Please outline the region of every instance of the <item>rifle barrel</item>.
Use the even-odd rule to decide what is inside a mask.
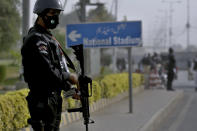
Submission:
[[[86,124],[86,131],[88,131],[88,124]]]

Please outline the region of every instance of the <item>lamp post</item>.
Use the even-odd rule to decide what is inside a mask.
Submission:
[[[154,24],[155,32],[157,32],[153,35],[155,36],[154,40],[153,44],[154,42],[154,47],[153,47],[154,49],[152,50],[157,50],[158,52],[158,50],[162,51],[166,51],[167,34],[168,29],[166,28],[168,28],[167,25],[168,27],[167,22],[169,20],[165,19],[167,18],[167,10],[164,10],[160,9],[156,12],[161,13],[163,14],[156,15],[155,18],[156,19]]]
[[[117,57],[117,48],[113,48],[113,69],[116,73],[117,69],[116,65]],[[115,19],[117,22],[118,12],[118,0],[113,1],[115,2]]]
[[[186,25],[187,33],[187,48],[189,52],[190,38],[190,26],[191,28],[190,23],[190,0],[187,0],[187,21]]]
[[[81,22],[84,23],[86,22],[86,7],[87,5],[92,6],[103,6],[104,4],[99,2],[95,3],[91,3],[90,0],[80,0],[80,3],[79,1],[78,6],[80,6],[80,15],[79,17]],[[91,66],[90,68],[91,62],[91,56],[92,58],[91,54],[91,50],[87,49],[84,49],[84,55],[86,59],[85,60],[85,64],[84,62],[85,66],[85,74],[91,74]]]
[[[173,45],[172,44],[173,30],[173,10],[174,12],[173,8],[173,4],[177,3],[181,3],[181,1],[168,1],[164,0],[161,2],[166,3],[170,4],[169,5],[169,46]]]

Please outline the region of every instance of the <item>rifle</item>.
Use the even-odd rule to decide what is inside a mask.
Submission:
[[[92,80],[91,78],[86,76],[84,72],[84,59],[83,50],[83,46],[81,43],[80,45],[72,46],[71,47],[74,51],[75,56],[76,54],[76,59],[79,61],[81,70],[81,74],[80,74],[78,79],[79,81],[79,86],[80,90],[79,88],[81,94],[80,95],[81,107],[79,108],[69,109],[66,111],[71,112],[81,112],[83,116],[84,122],[85,127],[86,125],[86,131],[88,131],[88,124],[90,124],[94,123],[94,121],[90,119],[89,106],[89,100],[88,98],[92,96]],[[91,94],[89,94],[89,89],[88,85],[90,85],[90,88]]]

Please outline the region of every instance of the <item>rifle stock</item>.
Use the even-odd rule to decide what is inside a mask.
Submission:
[[[68,112],[81,112],[83,116],[84,120],[84,123],[86,127],[86,131],[88,131],[88,124],[94,123],[94,121],[92,120],[90,120],[89,103],[89,97],[93,96],[92,95],[92,79],[89,77],[85,76],[84,71],[84,62],[83,49],[83,45],[75,45],[77,46],[72,46],[73,51],[74,49],[74,54],[75,54],[78,61],[79,61],[81,70],[81,74],[80,74],[78,79],[79,81],[79,86],[81,95],[80,96],[81,105],[83,105],[80,108],[68,109]],[[91,93],[89,95],[89,86],[90,84],[90,89]]]

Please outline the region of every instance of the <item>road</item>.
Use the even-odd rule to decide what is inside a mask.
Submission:
[[[179,75],[179,79],[174,82],[174,86],[176,90],[181,89],[179,90],[184,90],[184,95],[178,106],[175,107],[173,112],[164,120],[163,121],[160,127],[158,127],[157,131],[196,131],[197,129],[197,92],[195,92],[195,86],[194,81],[188,81],[187,78],[187,72],[180,72]]]
[[[92,118],[96,121],[96,124],[90,124],[90,131],[132,131],[137,131],[153,118],[156,118],[154,114],[156,114],[168,104],[176,94],[179,89],[184,91],[183,95],[173,108],[168,108],[170,111],[166,117],[158,117],[158,121],[160,121],[152,131],[197,131],[197,125],[196,123],[197,119],[197,92],[193,91],[195,86],[194,81],[187,81],[187,71],[180,71],[178,75],[178,80],[174,81],[173,85],[177,91],[173,92],[172,91],[158,90],[159,89],[153,90],[146,90],[135,97],[134,98],[134,114],[128,114],[128,100],[126,99],[119,102],[111,105],[99,111],[92,114]],[[77,122],[73,123],[66,126],[61,127],[61,131],[66,131],[64,130],[73,131],[85,130],[81,120]]]
[[[163,116],[159,117],[154,116],[164,108],[170,110],[172,109],[170,107],[166,108],[172,101],[173,99],[173,103],[177,105],[175,101],[175,97],[178,102],[178,97],[179,96],[180,96],[178,89],[174,92],[160,89],[151,90],[145,90],[134,97],[133,106],[134,104],[134,112],[131,114],[128,113],[128,102],[129,104],[128,98],[125,99],[120,101],[115,104],[110,105],[105,108],[101,110],[91,114],[92,118],[92,119],[96,121],[96,124],[92,124],[89,126],[91,131],[139,131],[143,126],[147,124],[150,125],[149,120],[155,120],[151,118],[157,118],[158,121],[163,120]],[[79,121],[75,122],[66,126],[61,127],[60,131],[74,131],[85,130],[85,128],[83,124],[82,125],[83,121]],[[180,76],[178,77],[179,79],[173,84],[178,87],[182,90],[183,89],[179,86],[185,84],[186,84],[191,87],[195,84],[192,82],[188,81],[184,78],[186,72],[179,72]],[[161,125],[160,129],[165,129],[162,131],[167,131],[168,126],[168,122],[164,122],[167,124]],[[191,88],[191,92],[191,93],[195,94],[192,90]],[[164,112],[163,112],[165,114],[169,114]],[[178,103],[178,107],[180,104]],[[153,122],[156,123],[158,122]],[[160,130],[155,130],[158,131]]]

